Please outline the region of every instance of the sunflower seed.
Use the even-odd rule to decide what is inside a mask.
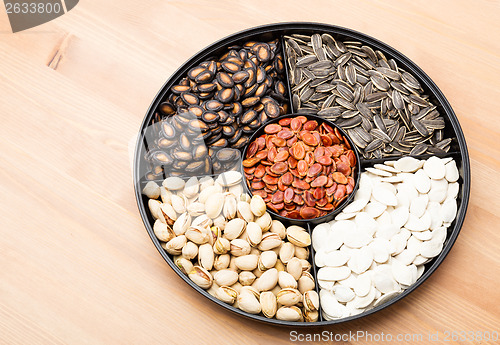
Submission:
[[[421,87],[419,83],[412,75],[407,72],[404,72],[402,75],[402,80],[405,84],[414,89],[420,89]]]
[[[422,143],[420,144],[418,144],[415,146],[413,148],[410,152],[410,155],[414,156],[423,154],[425,153],[427,149],[427,145]]]
[[[426,126],[424,125],[419,121],[413,118],[411,122],[414,127],[421,135],[421,136],[425,136],[429,135],[429,132]]]

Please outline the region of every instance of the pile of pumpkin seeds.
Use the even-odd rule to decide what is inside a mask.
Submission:
[[[445,121],[416,78],[410,73],[399,67],[394,59],[389,59],[380,51],[357,41],[338,41],[328,34],[314,34],[310,36],[295,34],[285,37],[286,52],[292,95],[292,105],[295,112],[304,113],[316,113],[334,122],[345,130],[366,159],[375,159],[407,155],[434,154],[445,153],[449,151],[452,138],[444,138]]]

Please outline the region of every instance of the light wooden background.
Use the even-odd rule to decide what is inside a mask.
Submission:
[[[406,54],[429,74],[447,96],[462,124],[471,156],[472,174],[471,198],[465,224],[451,253],[431,278],[407,298],[384,311],[354,322],[318,329],[341,333],[361,330],[376,334],[423,334],[450,331],[500,331],[500,230],[500,190],[497,176],[500,172],[500,125],[498,107],[500,96],[500,1],[479,0],[418,1],[414,0],[382,1],[273,1],[265,0],[117,1],[81,0],[76,8],[61,18],[25,32],[12,35],[3,6],[0,10],[0,334],[0,344],[288,344],[290,329],[265,325],[234,316],[202,297],[176,275],[156,251],[141,222],[134,197],[129,150],[149,104],[163,83],[184,61],[211,42],[242,29],[266,23],[286,21],[316,21],[344,26],[370,34]]]

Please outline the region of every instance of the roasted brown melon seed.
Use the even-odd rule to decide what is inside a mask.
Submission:
[[[178,85],[176,85],[172,87],[171,90],[173,93],[179,95],[184,92],[188,92],[192,89],[188,86]]]
[[[202,114],[202,119],[205,123],[209,123],[209,124],[217,122],[220,118],[219,114],[215,112],[211,111],[207,111]]]
[[[205,70],[197,75],[195,78],[195,82],[199,84],[208,83],[212,81],[214,77],[215,74],[209,70]]]
[[[233,87],[234,86],[234,82],[230,75],[228,73],[224,72],[221,72],[217,74],[216,78],[219,83],[222,87],[229,88]]]

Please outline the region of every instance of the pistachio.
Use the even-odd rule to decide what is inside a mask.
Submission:
[[[299,278],[298,283],[298,290],[302,293],[304,293],[315,288],[315,284],[314,279],[310,273],[308,272],[303,272],[301,277]]]
[[[198,262],[199,266],[200,266],[207,270],[211,270],[213,268],[214,260],[215,260],[214,253],[212,247],[209,243],[201,244],[198,250]]]
[[[163,203],[166,203],[171,204],[171,200],[172,192],[168,191],[164,186],[160,187],[160,196]]]
[[[215,297],[224,302],[229,304],[233,304],[236,300],[238,296],[238,292],[234,289],[230,287],[226,286],[222,286],[217,289],[215,293]]]
[[[294,306],[290,307],[288,307],[284,306],[284,307],[279,308],[276,313],[276,318],[280,320],[287,321],[298,321],[303,317],[299,308]]]
[[[301,247],[308,247],[311,243],[311,238],[309,234],[304,228],[295,225],[291,225],[293,226],[288,227],[286,231],[287,237],[290,242],[295,245]]]
[[[236,197],[231,193],[227,193],[224,200],[223,212],[223,216],[228,220],[234,219],[236,217],[237,205]]]
[[[239,281],[241,284],[242,285],[246,286],[250,285],[255,281],[256,277],[252,272],[248,271],[243,271],[239,273]]]
[[[185,184],[184,188],[183,193],[187,198],[192,198],[196,196],[198,194],[199,190],[199,182],[197,178],[195,177],[191,177]]]
[[[174,195],[171,196],[171,200],[172,206],[176,213],[181,214],[185,212],[186,212],[187,202],[187,200],[185,196],[184,195],[180,196],[174,194]]]
[[[302,270],[302,264],[299,258],[294,257],[288,262],[286,266],[287,272],[291,274],[294,278],[296,280],[298,280],[301,276],[303,271]]]
[[[309,257],[309,249],[305,247],[301,247],[295,246],[295,256],[300,259],[307,260]]]
[[[275,316],[277,309],[277,305],[276,296],[270,291],[265,291],[260,294],[260,302],[263,315],[268,318],[271,318]]]
[[[292,306],[298,303],[302,299],[302,295],[298,290],[291,288],[284,288],[278,293],[277,298],[277,302],[285,306]]]
[[[308,261],[303,259],[299,259],[302,267],[302,271],[305,272],[309,272],[311,269],[311,263]]]
[[[213,195],[217,193],[221,193],[223,191],[222,190],[219,185],[219,187],[213,185],[201,190],[203,191],[199,194],[198,199],[199,202],[205,204],[209,196]]]
[[[228,269],[231,269],[236,271],[239,272],[240,270],[236,265],[235,261],[236,257],[232,256],[230,259],[230,263],[229,264]]]
[[[153,227],[154,232],[157,238],[161,241],[167,242],[174,238],[176,236],[174,232],[170,226],[168,224],[164,223],[157,219],[154,224]]]
[[[240,293],[243,286],[238,282],[234,284],[230,287],[233,288],[236,292],[237,290],[238,294]]]
[[[186,243],[182,249],[182,257],[184,257],[186,259],[190,260],[194,258],[198,255],[198,246],[192,242],[190,241]]]
[[[261,252],[261,251],[256,248],[251,248],[250,254],[251,254],[255,255],[260,256]]]
[[[249,242],[251,246],[255,246],[259,244],[261,242],[262,238],[262,231],[260,227],[257,223],[253,222],[249,222],[246,227],[246,230],[248,238],[248,242]]]
[[[283,271],[279,271],[278,283],[279,285],[282,289],[287,288],[293,288],[293,289],[297,288],[297,282],[293,276],[287,272]]]
[[[160,187],[153,181],[149,181],[145,186],[143,189],[143,194],[147,196],[148,198],[153,199],[157,199],[160,195]]]
[[[257,268],[253,270],[252,273],[258,278],[262,276],[263,272],[264,271],[262,271]]]
[[[275,296],[276,297],[279,292],[280,290],[281,292],[281,287],[278,285],[276,285],[271,291]]]
[[[169,254],[174,255],[180,255],[182,251],[182,249],[188,240],[186,238],[183,234],[172,239],[165,244],[164,248]]]
[[[221,235],[221,230],[218,226],[214,225],[215,226],[212,226],[207,230],[209,239],[208,242],[210,245],[214,245],[216,241]]]
[[[240,218],[236,218],[231,220],[225,225],[223,236],[224,237],[230,241],[235,239],[239,237],[245,229],[246,225],[245,221]]]
[[[213,225],[213,221],[208,217],[204,214],[199,216],[192,220],[191,226],[196,226],[209,227]]]
[[[196,203],[197,203],[198,197],[197,199],[197,195],[196,197],[190,199],[186,199],[187,201],[186,212],[189,213],[189,209],[188,209],[191,204]]]
[[[259,291],[261,291],[259,286],[260,282],[260,277],[257,277],[255,281],[249,286],[253,288],[254,288]]]
[[[243,219],[248,223],[249,222],[253,222],[254,220],[254,216],[252,212],[251,211],[249,203],[243,201],[239,201],[237,204],[237,216]]]
[[[241,235],[237,238],[240,239],[244,240],[248,242],[248,234],[246,230],[246,224],[245,226],[245,230],[240,234]]]
[[[243,186],[240,184],[236,184],[238,185],[230,186],[227,190],[238,198],[244,191]]]
[[[239,277],[237,272],[233,270],[228,269],[225,269],[218,271],[213,276],[214,280],[218,285],[223,286],[230,286],[237,282]]]
[[[165,179],[162,184],[167,190],[172,191],[180,190],[184,188],[185,184],[184,180],[179,177],[169,177]]]
[[[203,203],[197,202],[192,202],[194,203],[190,203],[187,207],[187,212],[193,217],[197,217],[203,215],[205,211],[205,206]]]
[[[266,205],[263,199],[260,195],[253,195],[250,202],[250,207],[251,211],[255,216],[259,217],[263,215],[266,211]]]
[[[149,199],[148,204],[149,209],[153,217],[153,218],[158,219],[158,213],[160,210],[161,203],[157,200],[153,199]]]
[[[222,237],[219,237],[216,241],[213,247],[213,250],[215,254],[226,254],[230,249],[230,242],[226,239]]]
[[[236,256],[241,256],[249,254],[251,249],[250,244],[246,241],[242,239],[235,239],[230,242],[230,251],[231,255]]]
[[[236,309],[240,309],[238,304],[238,300],[236,300],[231,306]]]
[[[197,244],[204,244],[208,242],[209,240],[209,236],[208,229],[200,226],[192,226],[187,229],[187,230],[185,234],[186,238],[191,241]]]
[[[214,297],[216,297],[216,293],[219,288],[219,286],[214,282],[212,282],[212,284],[209,289],[206,290],[208,293]],[[210,271],[209,273],[211,274]]]
[[[180,268],[183,273],[187,274],[193,269],[193,265],[191,261],[183,257],[177,257],[174,261],[175,265]]]
[[[222,210],[223,206],[224,197],[222,193],[218,192],[220,193],[215,193],[209,196],[208,197],[205,203],[205,212],[208,217],[212,219],[218,217]]]
[[[273,289],[276,285],[278,281],[278,272],[276,269],[272,268],[263,273],[258,279],[258,283],[256,287],[258,291],[267,291]]]
[[[276,263],[277,259],[277,254],[273,251],[264,251],[266,252],[262,252],[259,258],[258,265],[258,267],[261,271],[265,271],[274,267]]]
[[[264,251],[270,250],[274,248],[279,247],[282,243],[282,241],[280,237],[275,233],[268,232],[263,235],[259,245],[258,244],[258,249]]]
[[[252,294],[258,299],[260,298],[260,292],[255,288],[251,286],[243,286],[241,289],[241,293],[244,292],[248,292]]]
[[[267,212],[266,211],[263,215],[255,219],[255,222],[259,225],[262,230],[262,232],[268,231],[271,228],[272,224],[272,220],[270,214]]]
[[[242,270],[246,270],[250,271],[255,269],[257,267],[258,261],[258,256],[256,255],[252,255],[248,254],[250,255],[246,255],[240,256],[235,258],[235,263],[236,267]]]
[[[223,217],[225,216],[219,215],[221,216],[216,217],[213,221],[214,226],[216,226],[220,228],[221,230],[225,230],[224,229],[227,223],[227,220]]]
[[[219,270],[225,269],[229,267],[230,262],[230,258],[231,258],[229,254],[221,254],[223,255],[219,255],[215,258],[214,265],[214,269]]]
[[[303,295],[303,302],[304,308],[308,311],[314,311],[318,310],[319,306],[319,297],[317,292],[313,290],[308,290],[310,291],[306,291]]]
[[[213,178],[209,176],[204,176],[206,177],[202,177],[199,181],[200,185],[200,191],[202,191],[208,187],[211,186],[213,186],[214,182],[214,180]]]
[[[170,204],[162,204],[158,213],[158,219],[164,223],[166,223],[171,226],[172,226],[177,218],[177,214],[176,212]]]
[[[279,271],[285,271],[286,269],[285,265],[283,263],[279,258],[276,263],[275,268]]]
[[[199,286],[204,289],[208,289],[211,287],[213,280],[212,275],[205,269],[199,266],[194,266],[192,270],[190,272],[188,276],[193,282]]]
[[[239,198],[238,200],[241,201],[248,203],[250,203],[251,199],[250,195],[249,195],[246,193],[242,193]]]
[[[303,314],[305,322],[314,322],[318,321],[319,316],[319,312],[315,310],[316,311],[310,311],[304,310]]]
[[[271,228],[269,229],[270,231],[279,235],[281,239],[284,239],[286,236],[286,229],[284,225],[278,220],[272,220]]]
[[[216,181],[218,183],[224,187],[229,187],[238,184],[242,181],[242,175],[240,172],[236,171],[226,171],[228,172],[221,173],[218,177]]]
[[[241,293],[238,295],[237,300],[239,309],[240,309],[251,314],[257,314],[261,312],[261,306],[259,301],[257,297],[253,294],[252,293],[242,289]]]
[[[177,219],[174,223],[173,228],[174,231],[176,235],[181,235],[185,233],[191,224],[191,216],[187,213],[182,213]]]
[[[281,247],[284,243],[283,241],[282,244],[279,246],[272,249],[270,250],[274,252],[275,252],[276,255],[279,256],[279,254]]]
[[[291,243],[290,242],[286,242],[285,244],[284,242],[280,248],[279,256],[281,261],[286,264],[287,263],[294,257],[295,250],[295,246]]]

